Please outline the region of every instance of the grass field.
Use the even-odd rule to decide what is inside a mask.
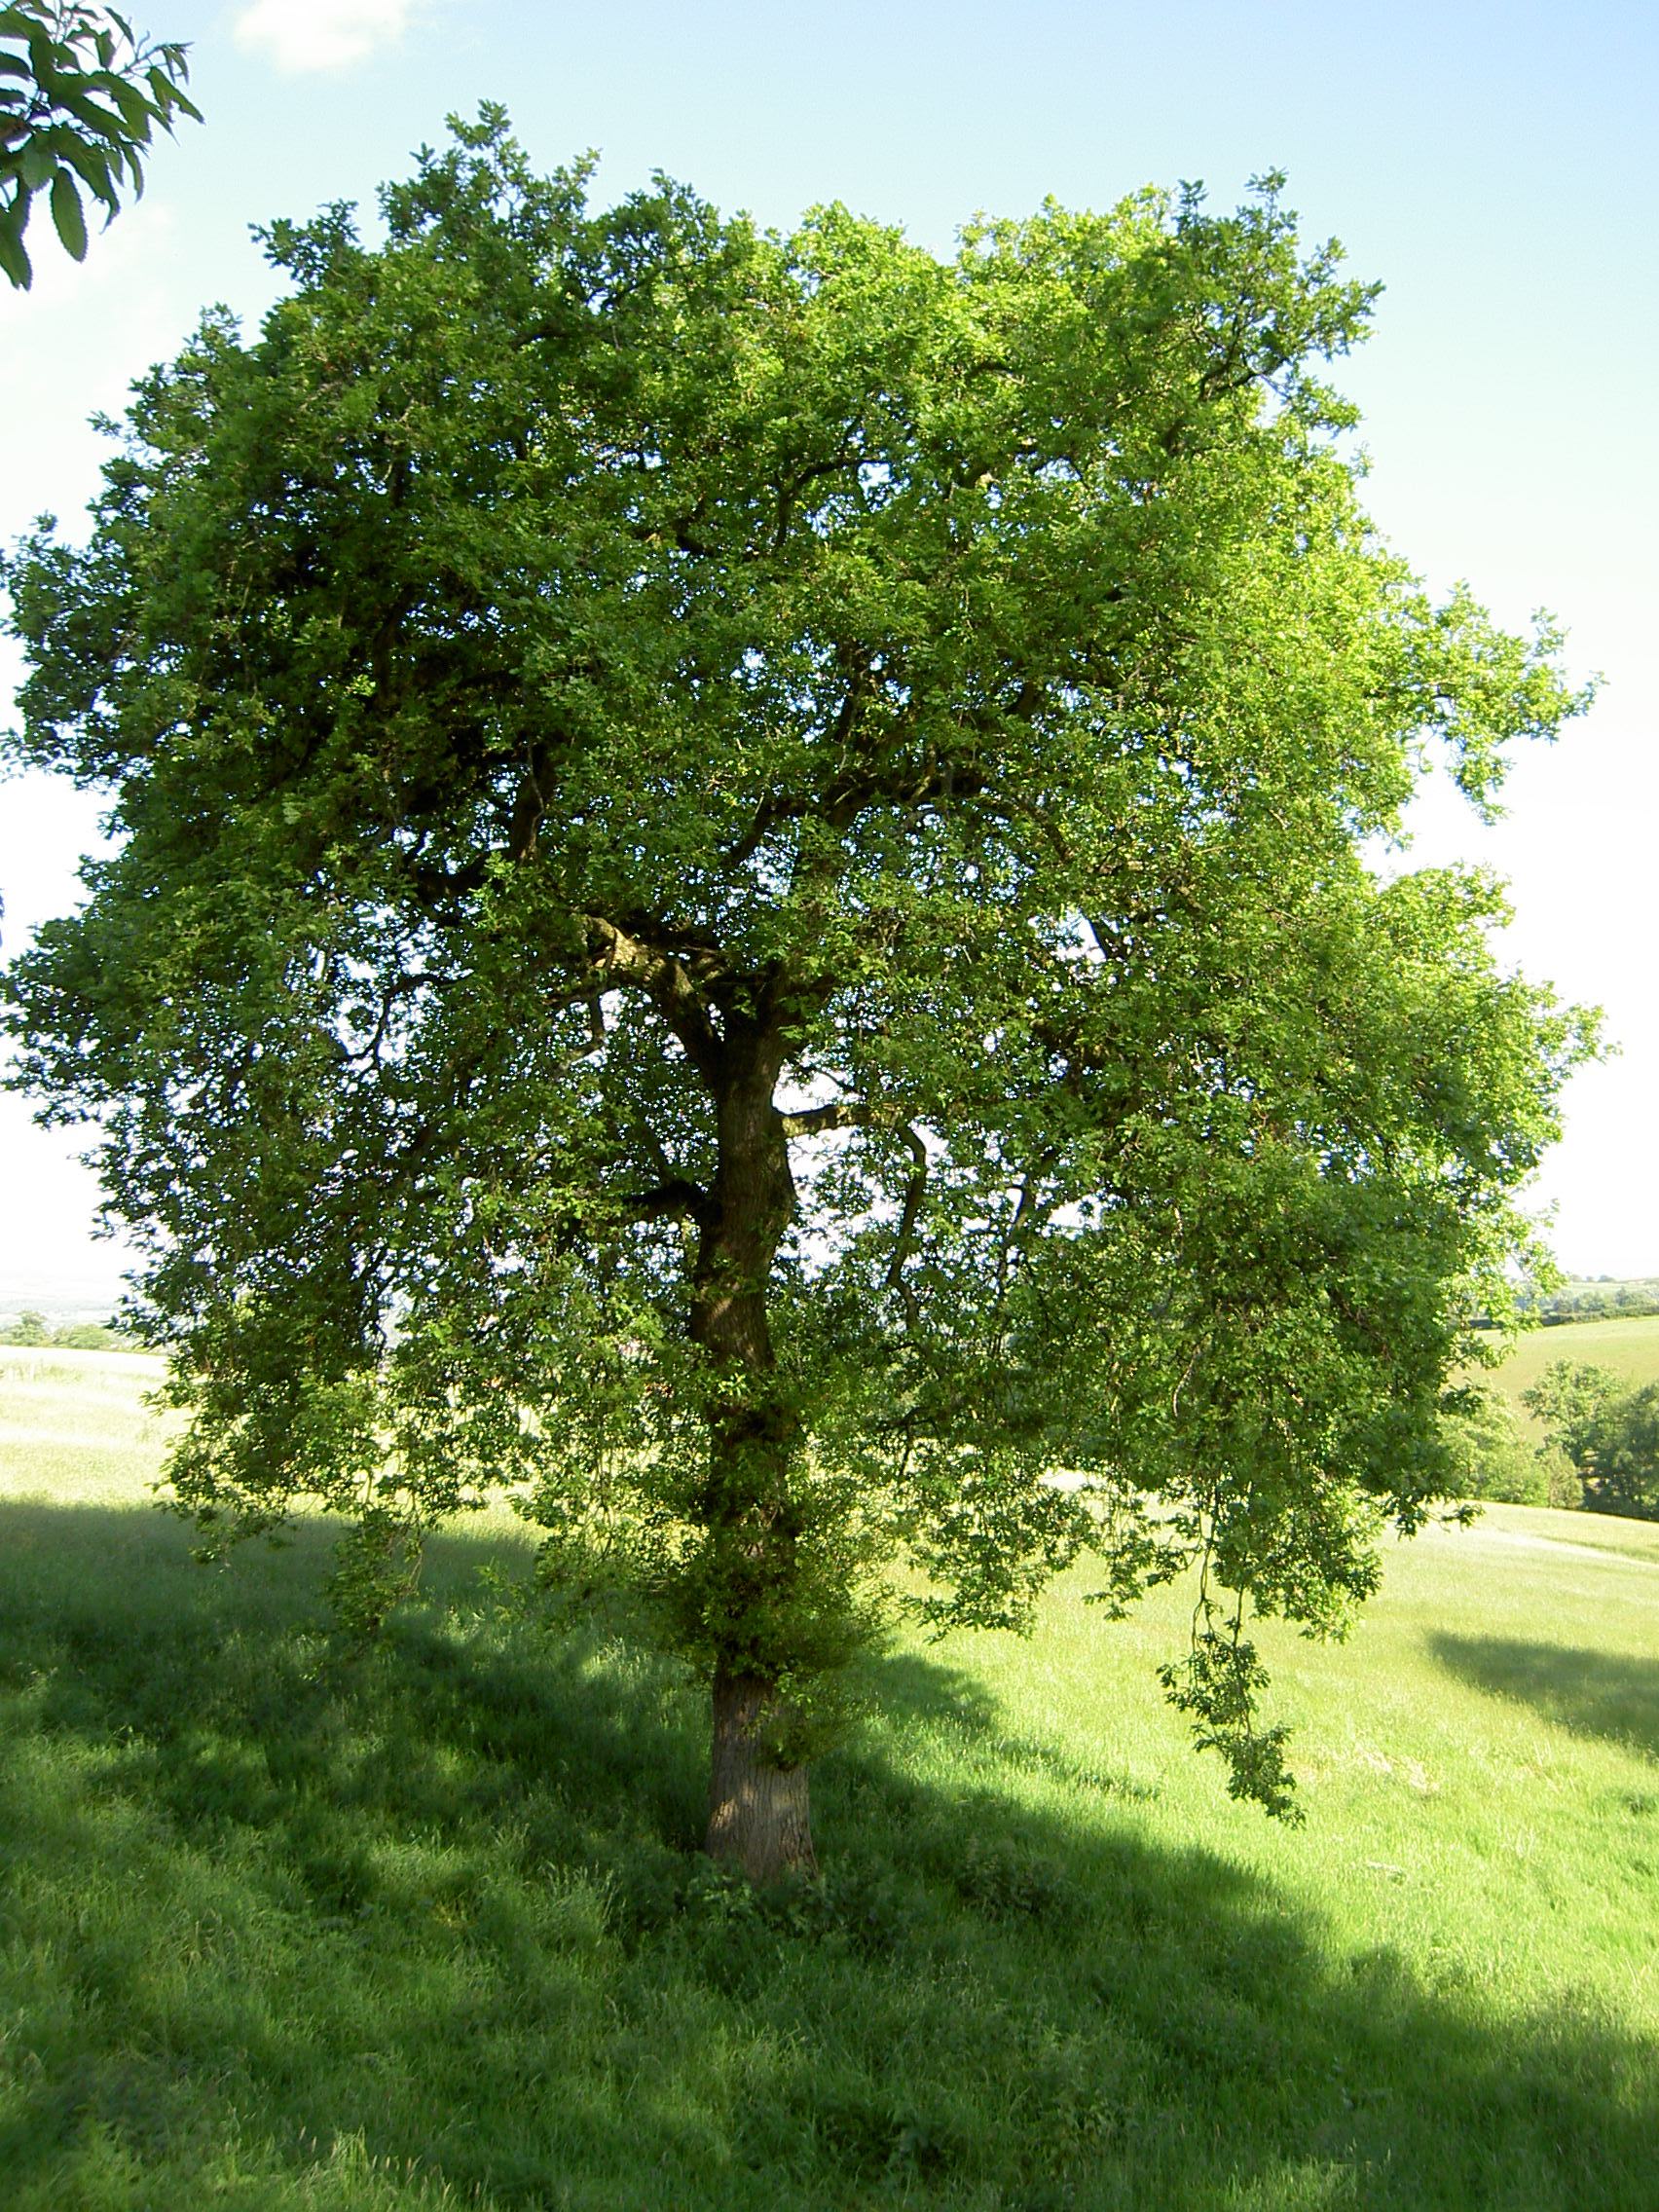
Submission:
[[[1530,1422],[1520,1396],[1554,1362],[1563,1360],[1604,1366],[1633,1387],[1659,1381],[1659,1313],[1588,1322],[1574,1322],[1528,1331],[1490,1380]]]
[[[1289,1832],[1232,1803],[1161,1703],[1151,1670],[1182,1634],[1177,1595],[1114,1629],[1066,1581],[1029,1642],[972,1636],[902,1647],[869,1670],[870,1718],[816,1778],[823,1889],[756,1901],[697,1861],[704,1729],[697,1699],[672,1669],[613,1640],[552,1641],[479,1589],[478,1565],[519,1570],[526,1539],[502,1524],[438,1545],[425,1603],[366,1661],[337,1658],[318,1629],[325,1530],[206,1572],[188,1560],[188,1531],[146,1504],[158,1443],[138,1405],[139,1362],[0,1352],[0,2198],[11,2212],[841,2212],[893,2204],[994,2212],[1321,2212],[1334,2207],[1652,2212],[1659,2191],[1659,1527],[1508,1507],[1393,1553],[1384,1594],[1343,1648],[1272,1638],[1279,1709],[1294,1724],[1308,1825]]]

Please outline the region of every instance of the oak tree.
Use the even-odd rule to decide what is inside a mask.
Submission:
[[[1528,1229],[1514,1198],[1547,1139],[1580,1025],[1492,955],[1499,891],[1471,871],[1401,872],[1377,855],[1433,758],[1486,804],[1511,740],[1552,733],[1575,706],[1551,637],[1502,634],[1462,591],[1436,603],[1365,520],[1346,407],[1322,380],[1364,327],[1374,293],[1299,240],[1272,178],[1231,215],[1192,192],[970,226],[948,258],[832,205],[780,237],[666,182],[596,212],[581,166],[538,177],[490,109],[383,195],[384,237],[366,243],[346,207],[267,234],[289,288],[251,341],[219,313],[139,387],[84,546],[44,526],[9,564],[14,624],[31,658],[16,757],[110,791],[116,847],[88,866],[86,910],[48,928],[10,977],[22,1073],[53,1116],[95,1123],[110,1203],[142,1247],[141,1310],[188,1418],[170,1479],[212,1535],[272,1529],[308,1495],[352,1517],[343,1597],[376,1615],[432,1524],[506,1490],[543,1532],[541,1578],[580,1608],[619,1591],[707,1682],[714,1714],[708,1848],[760,1877],[812,1863],[806,1768],[838,1721],[850,1661],[900,1604],[935,1623],[1024,1624],[1047,1577],[1088,1554],[1106,1612],[1197,1565],[1195,1635],[1164,1679],[1242,1793],[1289,1806],[1282,1728],[1263,1724],[1253,1613],[1334,1634],[1376,1582],[1381,1531],[1416,1528],[1452,1480],[1438,1404],[1475,1320],[1506,1309]]]

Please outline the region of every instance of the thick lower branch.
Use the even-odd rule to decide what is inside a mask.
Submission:
[[[724,1074],[724,1047],[705,1003],[683,961],[674,955],[651,947],[603,916],[582,916],[594,966],[610,981],[644,988],[696,1068],[712,1086],[719,1086]]]
[[[883,1110],[878,1101],[842,1100],[817,1107],[785,1113],[780,1116],[782,1133],[787,1140],[850,1128],[869,1127]]]
[[[699,1185],[687,1178],[673,1178],[652,1191],[630,1194],[622,1201],[628,1219],[638,1222],[668,1219],[688,1219],[700,1222],[707,1217],[711,1203],[709,1194]]]

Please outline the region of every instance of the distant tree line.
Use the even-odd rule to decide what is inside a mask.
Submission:
[[[1659,1313],[1659,1277],[1623,1280],[1598,1279],[1571,1279],[1550,1292],[1521,1298],[1520,1309],[1545,1327],[1579,1321]]]
[[[107,1325],[95,1323],[75,1323],[54,1328],[42,1312],[25,1309],[14,1322],[0,1322],[0,1346],[62,1349],[131,1349],[130,1342],[121,1332]]]

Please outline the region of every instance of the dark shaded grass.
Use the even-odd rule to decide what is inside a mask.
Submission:
[[[1494,2023],[1475,1990],[1425,1988],[1391,1951],[1345,1949],[1270,1886],[1206,1851],[1157,1848],[1110,1779],[1074,1774],[1063,1746],[1003,1741],[995,1709],[971,1677],[910,1654],[878,1669],[879,1718],[818,1777],[825,1885],[756,1899],[696,1859],[704,1752],[701,1704],[672,1668],[614,1640],[553,1640],[480,1604],[472,1576],[488,1543],[437,1546],[429,1603],[367,1658],[343,1658],[317,1630],[322,1533],[207,1575],[188,1562],[184,1530],[145,1512],[0,1508],[0,2200],[21,2212],[466,2205],[601,2212],[914,2204],[979,2208],[1477,2207],[1505,2212],[1649,2212],[1659,2198],[1656,2055],[1602,2019],[1565,2009]],[[1015,1801],[1014,1775],[1076,1783],[1079,1816],[1062,1824]]]
[[[1452,1673],[1488,1693],[1529,1704],[1553,1722],[1582,1736],[1601,1737],[1659,1760],[1659,1651],[1648,1659],[1551,1642],[1436,1633],[1427,1640],[1433,1656]]]

